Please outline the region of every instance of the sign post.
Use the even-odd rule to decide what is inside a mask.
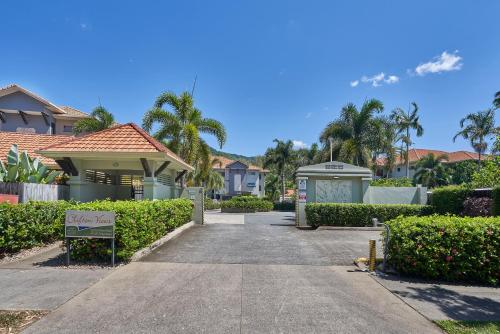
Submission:
[[[67,249],[66,261],[69,267],[70,261],[70,238],[90,238],[111,239],[112,256],[111,261],[113,267],[115,263],[115,213],[107,211],[87,211],[67,210],[65,218],[65,234]]]

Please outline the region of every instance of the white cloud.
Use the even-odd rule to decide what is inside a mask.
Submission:
[[[308,112],[305,117],[307,119],[311,117],[312,116],[312,112]]]
[[[381,72],[381,73],[375,75],[371,77],[365,76],[361,77],[361,82],[364,83],[369,83],[374,87],[378,87],[385,83],[386,84],[393,84],[399,82],[399,77],[392,75],[386,76],[385,73]],[[359,83],[357,79],[356,81],[351,82],[351,86],[354,87]],[[353,83],[357,83],[354,86]]]
[[[358,86],[359,82],[359,80],[353,80],[355,81],[351,81],[350,84],[351,87],[355,87]]]
[[[300,149],[309,147],[308,146],[308,145],[302,141],[298,140],[292,140],[293,144],[293,148],[296,149]]]
[[[450,54],[445,50],[440,56],[434,57],[431,61],[418,65],[415,69],[415,74],[422,76],[428,73],[438,73],[451,71],[460,70],[463,64],[462,62],[462,57],[457,55],[458,51]]]

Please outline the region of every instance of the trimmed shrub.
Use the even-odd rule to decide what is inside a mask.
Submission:
[[[0,253],[10,253],[40,245],[57,240],[64,240],[64,222],[66,210],[114,211],[116,215],[115,240],[118,258],[125,260],[131,257],[135,251],[147,246],[164,235],[171,230],[191,220],[192,210],[192,202],[187,199],[173,199],[175,200],[141,201],[98,201],[87,203],[76,203],[63,201],[51,202],[32,202],[16,205],[4,204],[0,205]],[[81,260],[109,257],[111,252],[109,240],[95,239],[72,239],[72,257]]]
[[[166,234],[170,231],[190,221],[191,219],[193,205],[191,201],[187,199],[171,199],[173,200],[113,201],[98,201],[78,204],[73,209],[77,210],[100,211],[111,211],[115,212],[115,246],[117,250],[116,254],[117,258],[124,260],[128,259],[137,251],[149,245]],[[71,241],[72,249],[72,257],[81,260],[89,260],[99,258],[109,259],[111,252],[110,244],[109,240],[89,239],[76,239]]]
[[[466,199],[463,204],[464,208],[462,215],[471,217],[484,216],[484,217],[492,215],[492,199],[487,197],[472,197]]]
[[[0,205],[0,255],[7,253],[11,253],[52,242],[63,238],[64,234],[64,226],[65,210],[69,209],[72,204],[64,201],[56,201],[52,202],[31,202],[14,205],[4,203]]]
[[[412,181],[411,179],[405,177],[403,178],[382,178],[370,181],[370,186],[391,187],[411,187],[413,186]]]
[[[495,186],[497,187],[493,188],[492,195],[493,202],[492,205],[492,214],[495,216],[500,216],[500,186]]]
[[[500,217],[465,217],[432,215],[427,217],[399,217],[388,222],[391,230],[391,237],[388,247],[388,262],[400,273],[431,279],[440,279],[450,281],[467,281],[497,285],[500,281]]]
[[[434,208],[434,212],[441,214],[453,214],[460,215],[464,210],[463,204],[466,198],[471,194],[471,190],[463,186],[447,186],[443,187],[434,189],[431,196],[431,204]]]
[[[273,203],[264,199],[252,196],[238,196],[226,201],[221,202],[221,207],[223,212],[265,212],[273,210]]]
[[[372,226],[372,218],[377,218],[382,222],[401,216],[413,216],[428,215],[432,213],[432,207],[425,205],[393,204],[372,204],[350,203],[308,203],[305,208],[307,221],[308,224],[314,227],[323,226]]]
[[[290,211],[294,212],[296,206],[294,201],[285,201],[283,202],[274,202],[273,205],[273,210],[278,211]]]
[[[207,198],[205,198],[204,203],[204,209],[207,210],[211,210],[220,209],[221,207],[221,202],[213,199]]]

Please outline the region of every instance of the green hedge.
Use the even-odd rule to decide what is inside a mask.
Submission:
[[[466,198],[471,194],[471,190],[464,186],[447,186],[443,187],[434,189],[431,196],[431,204],[434,208],[434,212],[441,214],[453,214],[460,215],[464,210],[463,204]]]
[[[391,229],[391,238],[388,249],[388,262],[401,273],[432,279],[441,279],[449,281],[468,281],[498,285],[500,281],[500,217],[465,217],[432,215],[427,217],[399,217],[388,222]]]
[[[7,253],[11,253],[52,242],[63,238],[64,232],[64,218],[65,210],[69,209],[73,204],[63,201],[56,202],[32,202],[14,205],[4,203],[0,205],[0,255]]]
[[[432,209],[430,206],[422,205],[383,204],[339,203],[308,203],[305,208],[307,223],[313,227],[322,226],[372,226],[372,218],[377,218],[382,221],[386,221],[397,217],[401,215],[405,216],[428,215],[432,213]]]
[[[412,181],[411,179],[404,177],[402,178],[382,178],[370,181],[370,186],[389,187],[411,187],[413,186]]]
[[[131,257],[135,251],[147,246],[171,230],[191,220],[192,208],[192,202],[186,199],[173,199],[175,200],[143,201],[98,201],[87,203],[74,203],[62,201],[54,202],[32,202],[15,205],[3,204],[0,207],[0,253],[10,253],[64,238],[64,221],[65,211],[69,209],[78,210],[111,211],[116,212],[116,224],[115,237],[118,258],[125,260]],[[72,258],[83,260],[108,257],[111,251],[108,240],[85,239],[72,240]]]
[[[496,186],[498,187],[493,188],[492,195],[493,203],[492,210],[492,214],[495,216],[500,216],[500,186]]]
[[[267,200],[252,196],[237,196],[225,201],[221,202],[221,209],[228,211],[235,210],[243,212],[265,212],[273,210],[273,203]]]
[[[273,210],[278,211],[290,211],[294,212],[296,208],[295,202],[293,201],[286,201],[282,202],[274,202],[273,205]]]
[[[221,202],[219,201],[214,200],[209,198],[205,198],[204,203],[204,209],[207,210],[211,210],[220,209],[221,207]]]

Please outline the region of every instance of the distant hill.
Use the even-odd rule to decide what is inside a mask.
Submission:
[[[216,155],[221,156],[228,158],[232,160],[238,160],[242,162],[247,162],[256,165],[260,165],[261,163],[261,157],[259,156],[247,156],[231,153],[229,153],[217,150],[211,147],[210,147],[212,155]]]

